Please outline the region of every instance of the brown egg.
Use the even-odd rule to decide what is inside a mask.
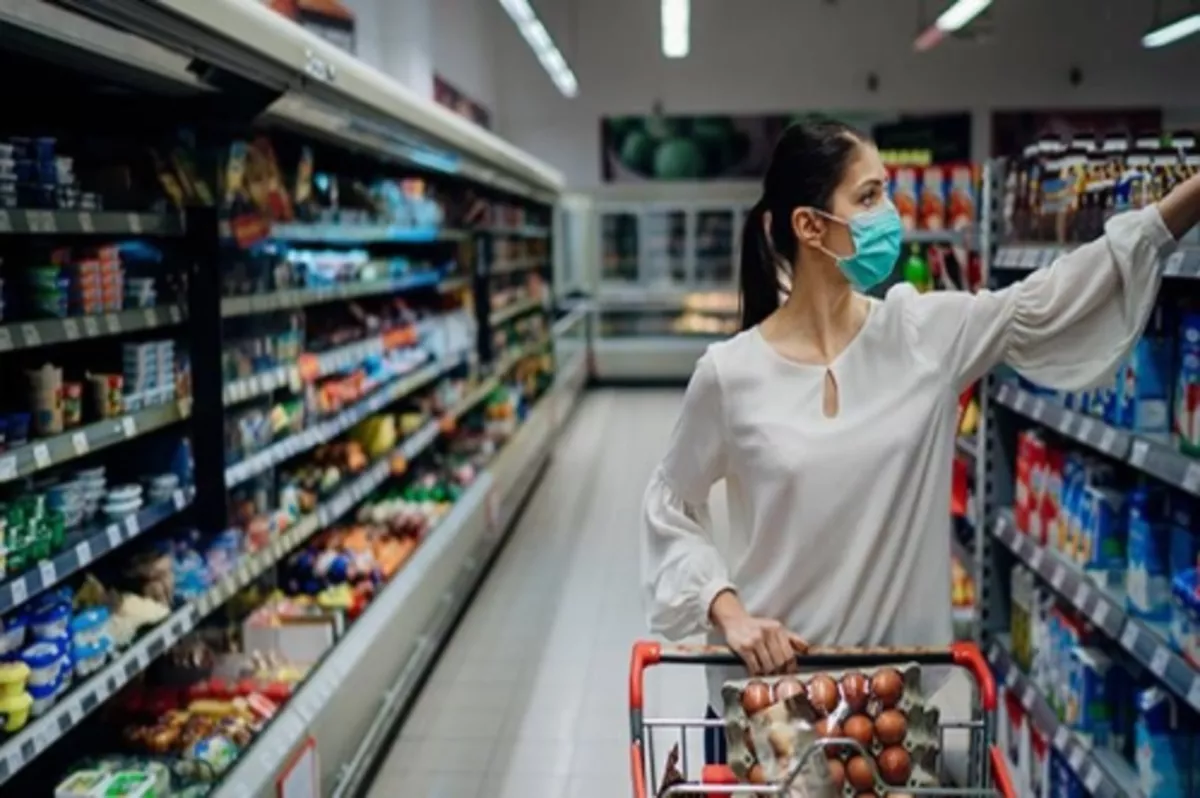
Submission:
[[[830,778],[830,782],[835,790],[840,791],[844,784],[846,775],[845,770],[845,765],[838,759],[831,759],[827,762],[829,770]]]
[[[869,683],[865,675],[856,672],[845,675],[841,683],[843,696],[852,712],[857,713],[863,711],[869,698]]]
[[[756,680],[749,683],[743,690],[741,699],[742,707],[748,715],[754,715],[771,704],[771,691],[769,686],[764,682]]]
[[[886,668],[877,672],[871,680],[871,690],[875,697],[880,701],[884,708],[892,708],[899,702],[904,688],[902,676],[896,669]]]
[[[844,725],[845,736],[853,739],[865,748],[869,750],[874,734],[874,728],[870,718],[865,715],[854,715],[847,719]]]
[[[905,715],[898,710],[890,709],[880,713],[875,722],[875,735],[884,746],[890,746],[899,744],[904,740],[907,730],[907,721]]]
[[[749,782],[753,784],[767,784],[766,776],[761,764],[755,763],[750,769],[747,777]]]
[[[826,675],[820,675],[813,678],[808,685],[808,696],[811,704],[816,711],[821,714],[827,714],[837,707],[840,699],[837,683],[830,677]]]
[[[803,684],[800,680],[793,676],[785,676],[778,681],[774,687],[774,701],[780,702],[796,696],[803,696],[806,692]]]
[[[877,758],[881,776],[886,783],[893,785],[903,785],[907,782],[911,773],[911,758],[908,752],[901,746],[892,746],[881,751]]]
[[[866,758],[862,756],[855,756],[848,760],[845,767],[847,780],[856,791],[868,791],[874,789],[875,783],[873,768]]]

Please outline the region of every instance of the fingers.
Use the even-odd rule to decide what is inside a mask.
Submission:
[[[788,640],[792,650],[796,654],[802,655],[807,653],[809,648],[808,642],[798,635],[790,632],[788,634]]]
[[[787,672],[790,666],[794,670],[795,662],[788,639],[787,633],[781,628],[768,633],[765,642],[770,663],[771,673]]]
[[[751,675],[761,675],[766,672],[763,667],[762,661],[754,647],[745,647],[736,651],[744,662]]]

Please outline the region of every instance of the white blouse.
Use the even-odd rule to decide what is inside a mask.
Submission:
[[[908,284],[892,288],[884,300],[873,300],[862,330],[830,365],[838,390],[838,412],[832,419],[822,413],[825,366],[799,364],[776,353],[756,327],[710,347],[698,362],[665,457],[653,476],[644,498],[643,579],[650,630],[675,640],[710,630],[709,606],[719,592],[732,587],[752,615],[775,618],[815,645],[945,645],[951,641],[950,493],[958,395],[1001,360],[1041,385],[1078,390],[1110,378],[1143,329],[1156,300],[1163,253],[1174,241],[1155,206],[1112,218],[1104,236],[1000,291],[919,294]],[[710,489],[719,479],[726,479],[731,533],[725,557],[714,544],[707,504]],[[720,684],[728,674],[715,669],[709,673],[710,701],[719,708]]]

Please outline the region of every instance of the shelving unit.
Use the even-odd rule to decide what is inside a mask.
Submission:
[[[960,441],[959,452],[973,448],[975,493],[979,501],[979,522],[971,557],[980,579],[977,594],[980,639],[999,678],[1040,736],[1051,742],[1052,755],[1075,775],[1076,788],[1089,795],[1150,798],[1131,752],[1114,750],[1112,745],[1087,743],[1088,724],[1067,719],[1052,708],[1052,696],[1042,691],[1014,656],[1018,579],[1029,579],[1035,594],[1021,598],[1036,625],[1044,612],[1061,612],[1088,635],[1080,645],[1098,650],[1134,689],[1157,688],[1177,709],[1180,735],[1200,730],[1200,671],[1175,647],[1167,624],[1146,622],[1130,609],[1123,582],[1110,572],[1084,569],[1078,559],[1020,528],[1014,511],[1028,490],[1017,485],[1018,435],[1030,430],[1056,452],[1074,452],[1112,470],[1114,491],[1141,483],[1166,496],[1173,505],[1200,497],[1200,460],[1189,456],[1168,440],[1141,435],[1019,380],[1003,367],[986,376],[978,391],[983,410],[982,429],[972,448]],[[992,288],[1001,288],[1035,270],[1046,267],[1079,245],[1005,240],[1012,210],[994,199],[985,208],[989,222],[982,234],[984,273],[990,275]],[[1164,285],[1158,302],[1169,304],[1193,296],[1200,273],[1200,250],[1186,242],[1163,263]],[[999,197],[1008,165],[998,161],[989,165],[986,177],[991,198]],[[1055,643],[1035,637],[1033,659],[1058,650]],[[1062,476],[1041,471],[1034,479],[1042,486],[1057,485]],[[1107,699],[1123,705],[1136,704],[1132,694]],[[1125,515],[1115,521],[1125,529]]]
[[[116,0],[77,16],[70,3],[0,11],[0,36],[19,35],[20,51],[0,53],[4,67],[43,70],[64,103],[51,122],[19,95],[9,107],[22,131],[0,124],[0,143],[26,132],[55,137],[88,190],[96,149],[117,167],[148,156],[167,129],[178,147],[127,197],[104,196],[106,211],[45,207],[0,208],[0,250],[6,315],[0,318],[0,376],[5,386],[24,384],[23,372],[61,361],[66,382],[126,360],[127,369],[152,356],[123,346],[173,340],[152,352],[174,353],[171,390],[140,406],[129,397],[137,372],[126,372],[124,408],[98,419],[89,403],[80,422],[0,448],[0,502],[34,502],[29,492],[63,490],[64,475],[105,466],[112,480],[151,483],[159,462],[174,486],[127,514],[102,515],[14,557],[9,514],[9,571],[0,578],[0,622],[55,601],[59,590],[104,590],[115,611],[138,590],[137,562],[166,562],[174,577],[160,614],[85,674],[70,659],[59,673],[75,676],[47,709],[13,734],[0,733],[0,784],[19,795],[54,783],[81,766],[80,753],[104,758],[137,745],[112,744],[129,696],[159,691],[181,652],[211,645],[214,627],[237,634],[261,588],[277,588],[316,607],[317,593],[295,588],[294,574],[305,558],[354,525],[413,547],[389,579],[327,582],[360,591],[361,608],[343,613],[334,643],[317,661],[297,664],[303,674],[259,731],[235,743],[235,756],[190,786],[218,796],[271,796],[299,745],[316,743],[321,793],[350,795],[370,770],[537,478],[588,377],[589,312],[585,307],[553,319],[554,207],[563,184],[558,174],[481,130],[434,108],[256,3]],[[28,254],[61,247],[68,256],[146,242],[161,256],[138,275],[157,288],[157,302],[46,319],[20,293]],[[345,206],[298,179],[278,179],[266,205],[239,181],[244,158],[257,170],[314,168],[326,178],[379,183],[417,178],[427,193],[399,205]],[[433,481],[443,499],[425,501],[420,532],[399,533],[361,514]],[[155,103],[165,108],[153,133],[103,123]],[[203,585],[185,590],[178,552],[202,552]],[[394,423],[394,443],[376,451],[374,431]],[[402,216],[437,209],[436,224]],[[202,79],[187,66],[195,59],[207,65]],[[97,116],[98,102],[121,106]],[[198,754],[171,750],[178,763]],[[133,713],[121,728],[147,721]],[[307,488],[305,471],[321,476]]]

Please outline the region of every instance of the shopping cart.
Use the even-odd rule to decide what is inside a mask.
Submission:
[[[629,690],[632,740],[631,759],[634,798],[666,798],[670,796],[784,796],[812,756],[825,756],[825,747],[837,746],[840,750],[868,754],[856,740],[848,738],[821,739],[804,750],[783,784],[740,784],[729,767],[704,765],[700,781],[692,780],[687,751],[688,730],[720,729],[724,733],[725,720],[687,720],[643,717],[644,671],[655,664],[741,666],[741,660],[727,648],[708,646],[671,646],[643,640],[633,646]],[[974,643],[955,643],[944,649],[871,649],[813,648],[796,660],[804,671],[875,667],[910,662],[922,666],[954,666],[966,669],[976,682],[977,701],[970,719],[943,721],[938,728],[939,750],[945,750],[945,732],[950,729],[962,729],[969,737],[971,749],[967,786],[950,788],[885,787],[876,770],[875,779],[884,795],[967,796],[982,798],[1017,798],[1002,752],[990,742],[988,716],[996,711],[997,697],[995,681],[983,655]],[[673,729],[677,735],[681,781],[668,786],[660,779],[655,759],[655,733]],[[872,756],[865,759],[875,768]]]

